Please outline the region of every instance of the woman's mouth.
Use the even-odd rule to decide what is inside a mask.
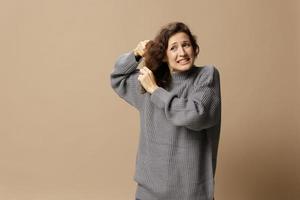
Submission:
[[[184,58],[186,59],[182,59],[176,62],[183,65],[189,63],[190,59],[191,58]]]

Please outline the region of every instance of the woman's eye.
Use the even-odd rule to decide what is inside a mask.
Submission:
[[[171,51],[176,50],[176,47],[175,46],[171,47],[170,50],[173,50]]]
[[[190,47],[190,44],[189,43],[185,43],[184,45],[183,43],[183,47]]]

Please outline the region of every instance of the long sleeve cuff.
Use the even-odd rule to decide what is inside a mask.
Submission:
[[[139,61],[141,60],[137,60],[133,52],[129,52],[122,55],[118,58],[118,60],[115,65],[115,69],[116,69],[115,73],[119,73],[124,74],[130,73],[136,69],[139,64]]]

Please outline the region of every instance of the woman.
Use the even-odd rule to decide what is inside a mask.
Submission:
[[[195,66],[194,62],[199,52],[199,47],[194,37],[185,23],[174,22],[163,26],[153,41],[146,40],[139,43],[134,50],[122,55],[117,59],[114,70],[111,74],[111,83],[112,87],[118,95],[138,110],[140,115],[140,130],[139,145],[136,160],[136,169],[134,179],[137,183],[136,198],[142,200],[212,200],[214,196],[214,181],[221,120],[221,102],[219,72],[212,64],[199,67]],[[147,65],[139,69],[137,68],[142,57]]]

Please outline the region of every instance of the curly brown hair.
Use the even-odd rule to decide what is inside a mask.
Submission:
[[[166,51],[168,47],[168,42],[170,38],[177,33],[182,32],[186,33],[189,37],[194,52],[195,58],[198,56],[200,49],[197,43],[196,36],[193,35],[187,25],[181,22],[172,22],[164,26],[163,26],[154,39],[148,42],[146,46],[146,50],[144,56],[145,64],[153,73],[156,80],[157,85],[161,87],[165,88],[169,86],[171,80],[171,76],[168,64],[164,59],[166,55]]]

